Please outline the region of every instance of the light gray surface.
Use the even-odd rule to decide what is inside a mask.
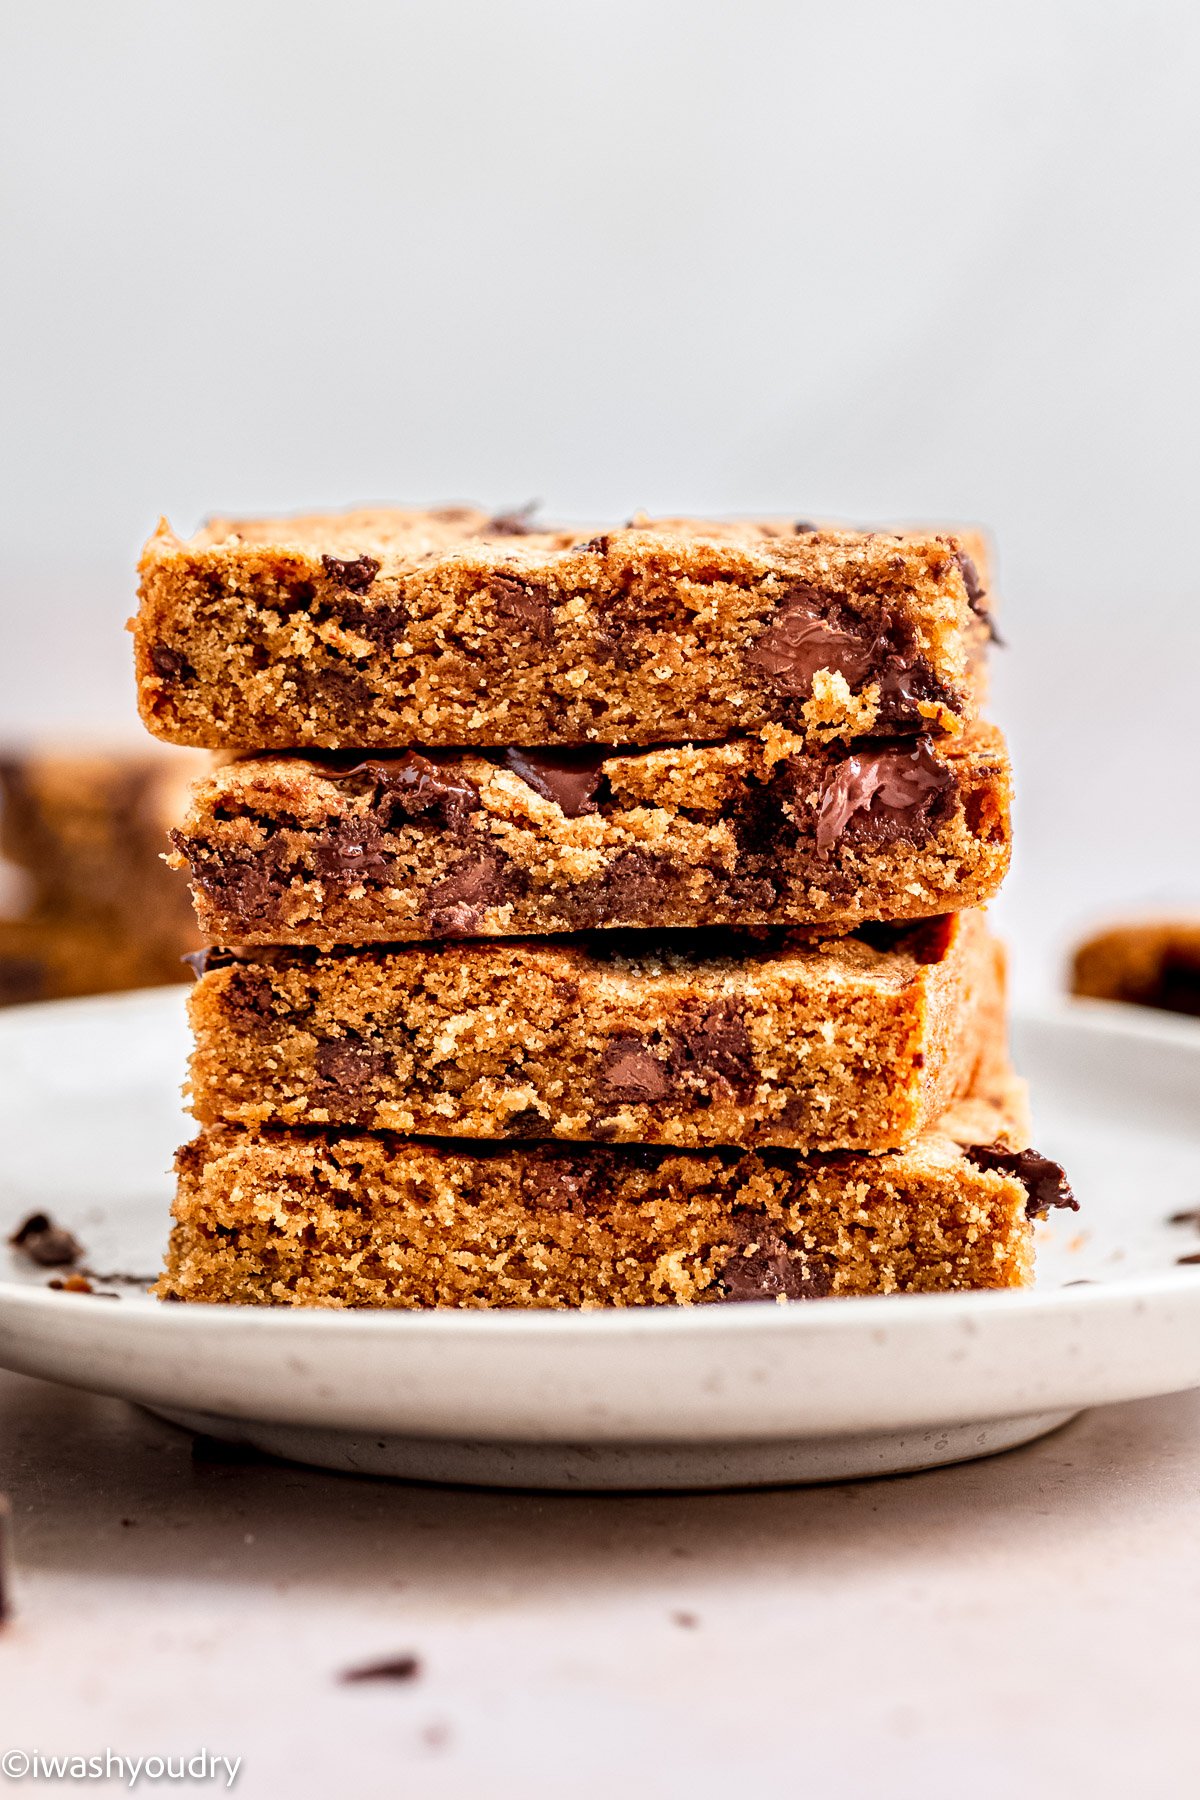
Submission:
[[[729,1794],[883,1800],[1183,1798],[1195,1792],[1196,1491],[1200,1488],[1200,1394],[1102,1410],[1025,1450],[945,1471],[848,1487],[692,1497],[552,1497],[399,1486],[276,1466],[193,1463],[188,1438],[121,1405],[0,1373],[0,1440],[15,1511],[18,1617],[0,1637],[0,1735],[13,1747],[176,1755],[204,1748],[246,1758],[235,1792],[246,1795],[608,1800],[619,1794],[728,1800]],[[411,1685],[338,1685],[344,1668],[409,1651],[421,1656],[425,1674]]]
[[[1183,0],[1023,0],[717,4],[717,0],[515,0],[293,7],[282,0],[48,1],[4,8],[0,32],[7,81],[0,130],[11,174],[0,200],[10,278],[0,292],[4,384],[1,731],[133,731],[125,637],[136,549],[161,510],[189,530],[205,512],[384,498],[541,499],[552,514],[625,517],[632,509],[785,509],[857,519],[982,518],[997,531],[1009,653],[1000,660],[997,707],[1011,730],[1021,775],[1017,867],[1000,912],[1016,940],[1021,990],[1048,985],[1069,934],[1112,906],[1200,898],[1200,852],[1181,824],[1180,771],[1190,758],[1200,615],[1188,534],[1198,481],[1195,418],[1200,242],[1191,226],[1200,142],[1200,11]]]

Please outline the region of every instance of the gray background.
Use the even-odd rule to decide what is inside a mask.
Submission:
[[[996,532],[1006,635],[995,703],[1018,755],[1020,852],[1002,906],[1024,992],[1051,984],[1070,934],[1113,909],[1200,899],[1195,827],[1197,572],[1187,553],[1196,468],[1200,11],[1184,3],[845,3],[583,0],[419,4],[36,0],[0,12],[4,81],[3,484],[1,734],[134,736],[126,638],[136,550],[160,511],[188,530],[206,513],[381,499],[541,500],[549,516],[621,518],[633,510],[783,510],[858,520],[983,519]]]

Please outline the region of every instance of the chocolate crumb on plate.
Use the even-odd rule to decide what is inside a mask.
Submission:
[[[10,1246],[40,1266],[47,1267],[65,1266],[77,1261],[83,1255],[83,1248],[71,1232],[59,1226],[45,1212],[36,1212],[29,1215],[9,1238]]]
[[[354,1683],[378,1680],[404,1682],[417,1678],[421,1672],[421,1662],[414,1654],[404,1654],[396,1657],[358,1666],[343,1672],[338,1679],[343,1683]]]
[[[1200,1265],[1200,1252],[1195,1252],[1176,1258],[1177,1265]]]

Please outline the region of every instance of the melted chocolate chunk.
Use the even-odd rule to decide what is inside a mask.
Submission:
[[[368,555],[347,559],[341,559],[328,555],[322,555],[321,561],[326,574],[335,585],[349,592],[363,594],[369,589],[381,566],[379,560]]]
[[[553,630],[552,604],[548,590],[540,584],[525,582],[515,577],[497,575],[492,577],[489,589],[496,611],[501,617],[530,632],[541,641],[551,637]]]
[[[75,1262],[83,1255],[82,1246],[70,1231],[57,1225],[46,1213],[36,1212],[26,1218],[8,1240],[13,1248],[41,1267],[59,1267]]]
[[[756,1085],[757,1074],[751,1041],[743,1021],[732,1005],[727,1003],[714,1006],[678,1027],[673,1034],[669,1063],[674,1082],[679,1086],[707,1088],[714,1080],[726,1083],[740,1098],[748,1097]]]
[[[498,514],[491,518],[482,529],[484,535],[501,536],[521,536],[530,534],[534,529],[532,521],[540,503],[535,500],[523,505]]]
[[[444,879],[431,890],[428,899],[430,929],[434,936],[456,937],[469,936],[479,929],[487,909],[503,904],[514,892],[517,884],[516,872],[509,861],[497,852],[465,858],[452,868]]]
[[[354,1683],[372,1681],[406,1682],[417,1678],[421,1673],[421,1662],[415,1655],[407,1654],[355,1667],[341,1673],[339,1680],[343,1683]]]
[[[372,1048],[359,1039],[348,1037],[319,1043],[315,1051],[314,1064],[318,1080],[322,1085],[353,1093],[360,1093],[388,1075],[390,1066],[388,1053]]]
[[[197,950],[183,954],[180,960],[189,966],[197,980],[210,970],[215,971],[232,966],[241,960],[234,951],[214,946],[207,946]]]
[[[667,1068],[638,1037],[627,1034],[614,1038],[604,1052],[597,1080],[597,1092],[603,1100],[635,1104],[649,1104],[662,1099],[667,1095],[670,1085]]]
[[[584,747],[578,749],[550,750],[505,749],[504,763],[539,795],[557,804],[566,817],[573,818],[597,812],[607,791],[607,782],[602,768],[607,750]]]
[[[385,866],[387,859],[383,851],[378,827],[369,818],[347,817],[331,821],[320,834],[315,847],[314,862],[317,873],[325,880],[353,883]]]
[[[1054,1207],[1075,1211],[1079,1209],[1063,1168],[1057,1163],[1030,1149],[1014,1151],[999,1143],[988,1144],[965,1147],[963,1153],[972,1164],[984,1171],[992,1170],[1014,1177],[1025,1186],[1028,1197],[1026,1209],[1027,1217],[1043,1216]]]
[[[818,851],[825,855],[860,814],[854,835],[858,840],[885,841],[919,823],[934,798],[953,786],[953,774],[935,759],[927,739],[918,739],[911,750],[897,748],[861,750],[846,758],[827,778],[818,810],[815,834]]]
[[[829,1271],[815,1261],[809,1261],[802,1250],[792,1246],[770,1226],[762,1224],[757,1227],[741,1226],[741,1240],[725,1265],[720,1278],[721,1297],[727,1301],[805,1300],[826,1297],[832,1292],[832,1279]]]
[[[468,777],[442,766],[419,752],[409,751],[397,758],[371,759],[355,764],[340,777],[346,781],[367,777],[375,786],[374,812],[384,830],[395,824],[396,819],[431,819],[453,834],[463,833],[470,815],[481,808],[479,789]]]
[[[151,664],[155,672],[164,679],[184,681],[191,679],[195,672],[187,657],[163,643],[158,643],[151,646],[149,653]]]
[[[842,674],[852,688],[861,686],[872,670],[872,643],[859,632],[833,622],[830,603],[808,584],[797,584],[783,601],[771,626],[761,635],[749,652],[750,660],[763,670],[783,693],[806,698],[811,695],[813,678],[819,670],[828,669]]]

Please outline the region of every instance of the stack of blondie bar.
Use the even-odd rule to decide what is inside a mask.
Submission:
[[[160,1295],[187,1300],[346,1306],[613,1306],[1019,1286],[1032,1278],[1034,1216],[1072,1199],[1058,1166],[1027,1149],[1023,1089],[1007,1067],[1002,958],[981,913],[1010,857],[1009,767],[1002,736],[980,718],[990,617],[980,545],[945,533],[849,533],[789,522],[634,521],[596,536],[535,526],[527,515],[448,509],[212,523],[186,542],[162,525],[145,550],[136,637],[141,714],[160,738],[224,752],[173,835],[175,864],[187,870],[209,952],[193,994],[191,1096],[200,1134],[179,1153],[175,1226]]]

